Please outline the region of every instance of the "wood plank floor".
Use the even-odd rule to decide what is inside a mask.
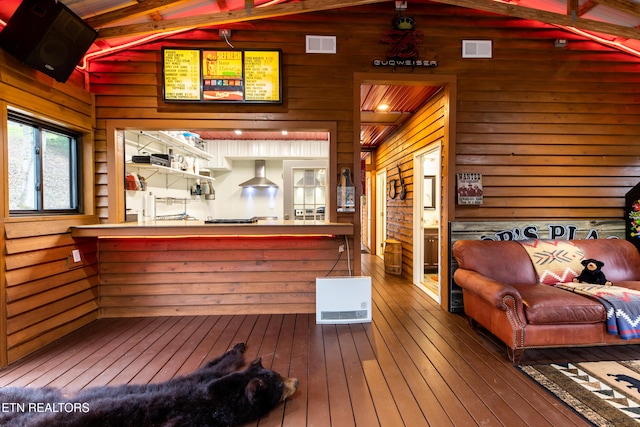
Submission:
[[[584,426],[588,424],[527,378],[507,360],[504,348],[490,337],[470,329],[465,316],[445,312],[421,291],[402,278],[386,275],[379,258],[363,254],[363,274],[373,277],[373,323],[346,325],[315,325],[315,315],[255,315],[101,319],[0,371],[0,386],[55,386],[70,391],[93,386],[156,382],[190,372],[239,341],[247,342],[247,361],[261,355],[265,366],[300,380],[299,389],[291,399],[254,425],[338,427],[359,426],[533,426]],[[589,360],[601,358],[640,359],[640,346],[614,347],[536,351],[526,352],[524,363],[553,360]]]

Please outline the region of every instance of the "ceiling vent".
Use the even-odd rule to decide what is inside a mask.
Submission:
[[[328,36],[306,35],[306,53],[336,54],[336,36]]]
[[[462,40],[462,58],[492,58],[492,40]]]
[[[252,178],[238,185],[245,188],[278,188],[278,185],[266,178],[266,169],[265,160],[255,160],[255,176]]]

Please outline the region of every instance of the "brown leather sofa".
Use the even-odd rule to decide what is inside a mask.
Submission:
[[[606,310],[602,304],[588,297],[540,283],[531,259],[521,244],[515,241],[484,241],[458,240],[453,245],[453,254],[459,266],[454,273],[454,280],[463,290],[464,311],[473,326],[481,325],[506,344],[509,358],[515,364],[519,364],[526,348],[530,348],[630,344],[640,344],[640,338],[626,340],[606,332]],[[635,246],[626,240],[616,239],[573,240],[571,242],[582,250],[585,258],[597,259],[605,263],[604,271],[608,280],[612,281],[614,285],[640,290],[640,255]]]

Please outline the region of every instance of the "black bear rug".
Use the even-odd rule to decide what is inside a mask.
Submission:
[[[294,378],[286,378],[275,372],[264,368],[259,358],[250,363],[244,370],[239,370],[244,364],[245,343],[238,343],[230,350],[189,375],[178,377],[163,383],[109,387],[99,387],[83,390],[72,396],[65,396],[60,390],[53,388],[8,387],[0,389],[0,426],[15,427],[69,427],[73,426],[134,427],[162,426],[167,427],[225,427],[236,426],[260,418],[296,392],[298,380]]]

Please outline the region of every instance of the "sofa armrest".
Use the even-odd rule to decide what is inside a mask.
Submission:
[[[474,294],[496,308],[503,311],[514,310],[520,324],[522,325],[526,324],[526,320],[521,296],[517,289],[509,285],[486,277],[474,271],[458,268],[454,274],[454,280],[460,287]]]

